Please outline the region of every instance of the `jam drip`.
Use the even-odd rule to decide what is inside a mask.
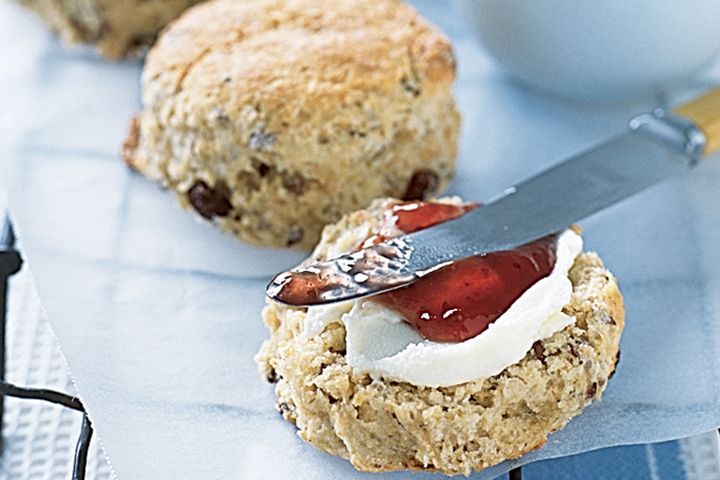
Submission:
[[[551,235],[509,251],[496,252],[462,259],[429,274],[412,284],[377,296],[375,300],[397,311],[425,338],[434,341],[457,342],[471,338],[481,333],[511,306],[530,286],[551,273],[556,261],[556,236]],[[388,215],[395,217],[395,225],[406,234],[455,218],[476,207],[472,205],[464,207],[435,203],[416,202],[407,204],[396,204],[388,210]]]
[[[385,221],[381,231],[393,226],[405,234],[409,234],[459,217],[481,205],[477,203],[471,203],[464,205],[457,205],[416,201],[418,202],[392,202],[385,211]],[[370,236],[358,245],[356,250],[370,247],[384,242],[391,237],[379,233]]]
[[[456,218],[480,206],[478,203],[472,203],[465,205],[456,205],[439,203],[421,202],[413,202],[409,203],[397,203],[388,209],[386,215],[394,220],[395,226],[405,234],[412,233]]]

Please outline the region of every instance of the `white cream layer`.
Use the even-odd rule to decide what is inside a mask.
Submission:
[[[522,359],[536,341],[541,340],[575,322],[575,318],[562,313],[561,309],[571,301],[572,285],[567,275],[576,257],[582,250],[582,238],[571,230],[567,230],[558,237],[556,263],[550,275],[532,285],[494,322],[482,333],[470,339],[456,343],[433,342],[425,339],[407,324],[397,312],[371,300],[354,301],[320,307],[309,307],[302,334],[307,337],[318,335],[330,323],[340,321],[346,326],[346,356],[348,364],[354,369],[368,373],[372,376],[402,381],[417,385],[434,387],[447,386],[483,379],[495,375]]]

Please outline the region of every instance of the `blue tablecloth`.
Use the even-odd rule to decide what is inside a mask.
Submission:
[[[587,453],[533,463],[522,467],[523,480],[576,480],[580,479],[595,480],[662,480],[707,480],[720,478],[720,465],[718,461],[718,453],[717,432],[710,433],[689,439],[651,444],[609,448]]]

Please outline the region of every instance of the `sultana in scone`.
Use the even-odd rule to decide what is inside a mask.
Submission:
[[[349,360],[358,363],[357,346],[348,345],[348,317],[357,307],[325,311],[321,315],[309,314],[307,308],[291,308],[269,301],[262,313],[271,334],[257,356],[261,372],[270,382],[276,382],[277,408],[284,418],[297,426],[299,436],[322,450],[346,458],[359,470],[380,471],[404,469],[437,471],[447,474],[467,474],[519,456],[544,444],[548,434],[562,427],[593,401],[600,399],[619,357],[619,342],[624,323],[623,301],[615,280],[595,253],[579,253],[568,265],[564,278],[569,280],[568,300],[554,318],[565,319],[560,329],[528,345],[515,362],[488,377],[455,384],[438,386],[418,385],[371,369],[350,367]],[[389,201],[376,201],[369,209],[356,212],[325,229],[321,241],[308,262],[326,259],[354,249],[371,235],[386,228]],[[423,383],[438,383],[438,375],[429,378],[422,371],[413,373]],[[474,342],[496,328],[492,326],[467,342]],[[438,200],[444,204],[459,205],[458,199]],[[383,344],[385,335],[377,335],[377,343]],[[455,366],[450,364],[440,379]],[[499,317],[497,325],[509,320]]]
[[[138,52],[153,42],[160,29],[186,9],[201,0],[19,0],[19,2],[37,13],[53,30],[57,31],[65,41],[73,43],[79,42],[93,44],[106,57],[116,59]]]
[[[404,3],[396,0],[371,0],[360,3],[350,0],[212,0],[190,10],[168,28],[148,55],[142,81],[143,110],[134,121],[123,151],[127,163],[151,179],[176,192],[182,205],[193,209],[225,231],[245,241],[263,246],[311,248],[318,241],[322,227],[384,195],[418,199],[441,191],[454,173],[459,117],[451,91],[456,65],[449,40]]]

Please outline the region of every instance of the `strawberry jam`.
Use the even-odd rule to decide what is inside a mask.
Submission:
[[[458,217],[478,207],[480,204],[473,203],[459,206],[448,204],[417,201],[415,202],[398,202],[390,204],[385,213],[385,224],[382,229],[388,226],[394,226],[405,234],[409,234]],[[370,236],[358,245],[356,250],[370,247],[384,242],[390,238],[381,234],[375,234]]]
[[[426,339],[441,342],[460,342],[476,336],[484,331],[512,305],[530,286],[551,273],[556,261],[557,237],[552,235],[537,240],[510,251],[502,251],[465,258],[433,271],[411,284],[373,297],[377,301],[396,311]],[[388,204],[385,214],[385,223],[381,231],[393,226],[407,234],[456,218],[480,205],[476,204],[461,206],[420,201]],[[325,287],[323,277],[314,275],[292,276],[282,286],[280,299],[292,303],[311,303]],[[358,245],[357,250],[375,245],[389,239],[380,233],[371,236]]]
[[[374,300],[384,304],[397,311],[425,338],[435,341],[458,342],[471,338],[483,332],[494,321],[507,310],[518,297],[534,283],[550,274],[556,259],[556,236],[549,236],[522,246],[518,249],[465,258],[431,273],[412,284],[377,296]]]
[[[425,338],[434,341],[459,342],[473,337],[483,332],[494,321],[507,310],[518,297],[534,283],[550,274],[556,261],[556,236],[552,235],[535,241],[511,251],[504,251],[471,257],[454,262],[429,274],[412,284],[377,296],[375,300],[397,311]],[[410,233],[457,217],[478,206],[460,207],[442,204],[417,202],[409,204],[399,204],[392,207],[392,215],[398,218],[394,224],[405,233]]]
[[[422,202],[413,202],[409,203],[399,203],[395,204],[387,211],[386,215],[392,218],[396,227],[406,234],[412,233],[434,225],[440,223],[454,219],[478,207],[479,204],[471,204],[458,206],[450,204]]]

